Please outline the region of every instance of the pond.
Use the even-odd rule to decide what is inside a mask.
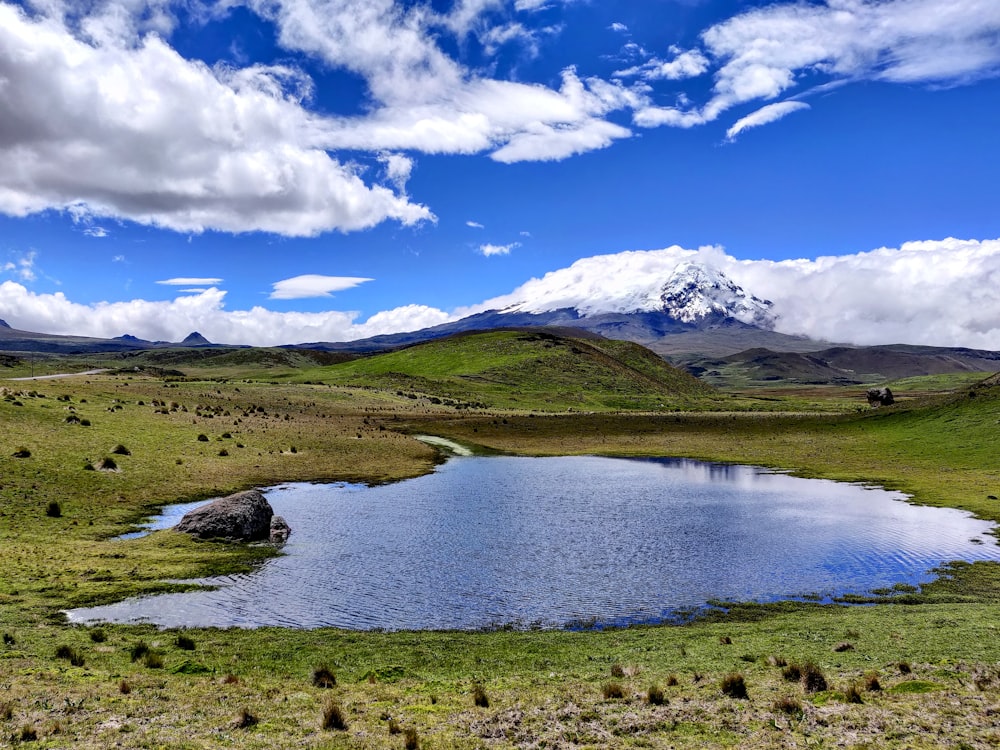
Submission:
[[[428,476],[374,487],[356,484],[288,484],[265,492],[276,512],[287,519],[293,530],[282,556],[267,561],[251,574],[204,580],[216,589],[146,597],[68,613],[72,621],[152,622],[161,626],[286,626],[304,628],[331,626],[353,629],[473,629],[502,626],[549,627],[595,626],[664,621],[714,600],[768,601],[786,598],[827,597],[931,580],[930,569],[951,560],[1000,560],[990,524],[961,511],[913,506],[898,493],[856,485],[798,478],[757,468],[668,459],[473,457],[451,459]],[[173,508],[157,525],[175,524],[185,508]]]

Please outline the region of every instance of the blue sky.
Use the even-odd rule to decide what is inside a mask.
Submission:
[[[217,342],[267,344],[346,339],[431,325],[525,294],[520,285],[596,255],[609,259],[576,266],[591,273],[636,271],[613,258],[623,251],[677,247],[668,258],[704,255],[754,294],[775,300],[780,329],[846,341],[895,340],[1000,349],[1000,106],[1000,5],[993,0],[835,0],[793,3],[704,0],[434,0],[420,3],[379,0],[0,1],[0,318],[27,330],[178,340],[195,328]],[[880,287],[856,281],[878,273]]]

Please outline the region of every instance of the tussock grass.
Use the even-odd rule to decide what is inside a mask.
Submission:
[[[723,694],[736,699],[748,699],[748,693],[744,676],[740,673],[735,672],[726,675],[721,681],[720,688]]]
[[[655,706],[663,705],[666,701],[662,688],[657,683],[649,686],[647,693],[647,702],[651,705],[657,705]]]
[[[476,707],[484,708],[488,708],[490,704],[488,696],[483,685],[479,683],[475,683],[472,690],[473,696],[473,702]]]
[[[337,685],[336,677],[333,671],[325,664],[314,669],[312,675],[312,682],[315,687],[326,689],[332,688]]]
[[[605,700],[615,700],[625,698],[625,690],[621,683],[616,681],[609,681],[602,684],[601,689],[601,694]]]
[[[343,710],[339,703],[330,700],[325,706],[322,715],[321,726],[324,730],[333,731],[347,731],[348,725]]]

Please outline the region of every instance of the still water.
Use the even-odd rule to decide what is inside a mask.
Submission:
[[[550,458],[452,458],[431,475],[375,488],[356,484],[292,484],[271,488],[266,494],[276,513],[285,517],[294,530],[282,556],[268,561],[251,574],[207,580],[218,589],[141,598],[70,613],[71,621],[148,621],[163,626],[333,626],[354,629],[469,629],[504,625],[556,627],[659,621],[717,599],[762,601],[815,595],[826,597],[930,580],[929,570],[947,560],[1000,560],[991,525],[959,511],[918,507],[905,503],[899,493],[828,481],[803,479],[753,468],[670,459]],[[189,506],[171,508],[156,526],[172,526]]]

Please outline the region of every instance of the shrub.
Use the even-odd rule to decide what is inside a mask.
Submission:
[[[120,443],[113,448],[111,452],[116,455],[130,456],[132,452]]]
[[[331,701],[324,708],[322,719],[322,728],[325,730],[333,730],[346,731],[347,725],[345,717],[342,709],[338,703]]]
[[[818,666],[811,662],[807,662],[800,667],[801,675],[800,681],[805,692],[810,693],[820,692],[826,690],[828,686],[824,674]]]
[[[419,742],[417,730],[409,726],[404,733],[404,750],[419,750]]]
[[[58,518],[62,516],[62,511],[60,503],[54,500],[48,503],[46,507],[46,516],[53,518]]]
[[[189,651],[195,650],[196,646],[195,641],[187,635],[180,634],[177,637],[175,642],[178,648]]]
[[[649,704],[658,706],[664,704],[665,700],[663,690],[658,685],[654,684],[648,688],[647,695],[647,700]]]
[[[321,688],[331,688],[337,685],[335,674],[325,665],[313,669],[312,681],[314,686]]]
[[[721,689],[724,695],[737,699],[747,699],[748,695],[745,680],[742,674],[733,672],[724,677],[721,683]]]
[[[624,689],[620,682],[611,681],[603,684],[601,689],[603,697],[607,700],[618,699],[623,699],[625,695]]]
[[[475,706],[485,708],[489,707],[489,700],[484,688],[481,684],[475,683],[473,686],[473,698]]]
[[[89,632],[89,636],[92,642],[97,643],[102,643],[106,641],[106,634],[104,630],[100,628],[96,628]]]

